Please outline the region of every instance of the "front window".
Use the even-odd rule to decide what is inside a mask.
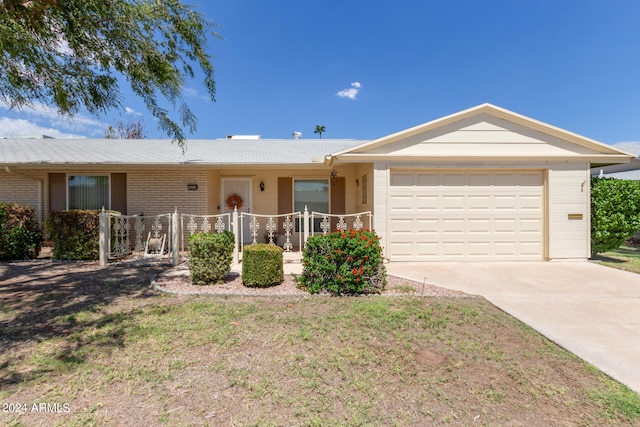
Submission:
[[[309,213],[314,212],[329,213],[329,184],[328,180],[295,180],[294,185],[294,210],[303,212],[306,206]],[[321,218],[316,218],[314,222],[314,230],[319,230],[320,226]],[[296,221],[296,231],[298,231],[298,224]]]
[[[109,176],[104,176],[68,175],[68,209],[78,209],[99,210],[103,208],[110,209],[109,184]]]

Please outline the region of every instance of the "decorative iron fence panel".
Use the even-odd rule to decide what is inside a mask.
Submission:
[[[234,212],[230,214],[208,215],[180,214],[176,212],[152,216],[134,215],[125,215],[104,211],[100,212],[100,262],[104,267],[109,260],[130,257],[171,257],[174,265],[178,263],[181,253],[183,261],[187,259],[189,235],[198,232],[215,232],[232,231],[235,236],[234,262],[237,263],[246,238],[253,243],[261,242],[263,233],[265,243],[281,246],[286,253],[301,251],[307,238],[321,232],[325,234],[333,230],[362,229],[368,222],[368,228],[372,229],[372,215],[370,211],[351,214],[333,214],[317,212],[309,213],[306,207],[304,212],[296,212],[274,215],[266,215]],[[249,233],[248,237],[244,235],[245,222]]]
[[[364,212],[349,214],[332,214],[317,212],[311,212],[310,220],[311,235],[322,232],[323,235],[335,230],[343,231],[350,229],[360,230],[365,228],[365,222],[363,222],[363,216],[368,224],[368,229],[372,229],[372,215],[370,211],[366,211]],[[318,222],[318,226],[316,226],[316,222]]]
[[[166,257],[172,252],[172,242],[170,237],[172,232],[172,214],[164,214],[152,216],[132,215],[124,215],[111,212],[103,212],[106,222],[106,234],[100,238],[105,240],[107,259],[120,259],[131,256],[143,257],[143,256]]]
[[[242,212],[240,216],[240,228],[241,232],[239,241],[242,248],[245,241],[244,230],[245,221],[248,221],[248,227],[250,231],[250,236],[245,237],[251,237],[251,243],[263,243],[258,240],[259,233],[264,230],[264,242],[271,245],[281,246],[285,252],[292,252],[296,247],[301,251],[303,240],[302,233],[298,233],[297,246],[293,245],[296,239],[294,235],[295,223],[298,222],[299,229],[301,229],[303,216],[301,212],[296,212],[274,215],[266,215],[247,213]],[[282,243],[279,242],[281,236],[285,237]]]
[[[187,253],[188,251],[188,237],[196,232],[207,233],[213,232],[218,233],[225,231],[234,231],[230,213],[225,214],[208,215],[180,214],[180,218],[179,225],[180,229],[179,238],[179,249],[182,261],[188,259]]]

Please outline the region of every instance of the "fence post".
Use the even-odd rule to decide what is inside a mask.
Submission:
[[[232,231],[234,235],[234,245],[233,260],[233,264],[237,265],[239,262],[239,225],[238,221],[239,219],[238,214],[237,207],[235,207],[232,216]]]
[[[303,248],[309,236],[309,214],[306,204],[305,207],[303,217]]]
[[[178,264],[179,251],[178,238],[178,211],[176,206],[173,216],[171,214],[172,226],[172,236],[171,234],[172,242],[172,263],[174,266]]]
[[[103,207],[103,210],[99,214],[99,262],[101,267],[106,267],[107,263],[108,254],[107,253],[108,249],[107,238],[107,229],[108,231],[107,223],[108,219]]]

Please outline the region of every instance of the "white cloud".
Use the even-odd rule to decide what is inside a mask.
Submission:
[[[84,136],[71,133],[66,133],[54,128],[45,127],[24,119],[14,119],[6,117],[0,117],[0,138],[10,138],[14,135],[27,135],[40,136],[45,135],[57,138],[83,138]]]
[[[127,106],[125,109],[126,114],[131,115],[138,115],[142,116],[143,114]]]
[[[183,89],[183,93],[186,97],[195,98],[199,99],[199,100],[211,102],[210,98],[206,92],[200,92],[194,88],[184,87]]]
[[[29,123],[41,129],[48,129],[51,134],[52,129],[60,135],[70,135],[79,136],[82,134],[102,137],[108,125],[92,117],[79,114],[75,115],[73,118],[62,116],[54,109],[42,103],[36,103],[32,106],[26,106],[18,110],[11,110],[7,104],[0,101],[0,107],[11,112],[11,115],[27,116],[28,120],[24,120],[25,123]],[[33,133],[31,132],[14,132],[17,133]],[[12,120],[22,120],[18,118],[12,118]],[[1,133],[7,133],[0,128]]]
[[[343,98],[348,98],[354,100],[356,99],[359,92],[361,88],[361,83],[359,82],[353,82],[350,86],[352,87],[348,88],[339,91],[336,95]]]

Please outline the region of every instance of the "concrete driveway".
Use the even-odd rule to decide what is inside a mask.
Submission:
[[[634,390],[640,393],[640,275],[585,262],[551,262],[425,263],[387,263],[388,273],[395,275],[429,283],[482,296],[501,309],[522,321],[550,339]]]

